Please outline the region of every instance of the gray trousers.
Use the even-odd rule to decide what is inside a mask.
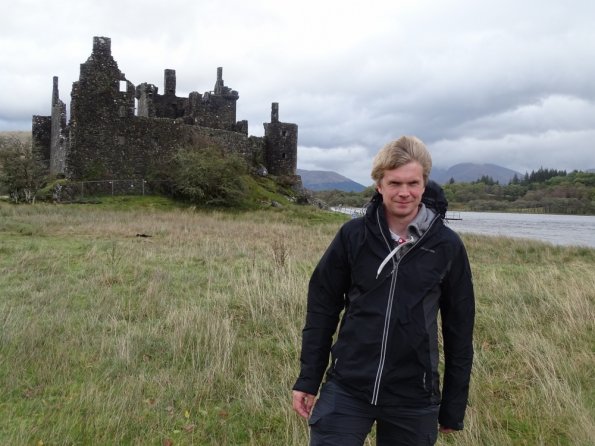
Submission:
[[[320,395],[309,420],[310,430],[310,446],[362,446],[376,421],[377,446],[430,446],[436,443],[438,431],[438,419],[439,405],[419,408],[388,406],[379,407],[355,398],[334,382],[330,381],[324,384],[321,390]]]

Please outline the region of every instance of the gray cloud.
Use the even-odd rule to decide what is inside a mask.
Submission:
[[[571,169],[594,168],[593,134],[595,130],[595,29],[591,24],[595,6],[591,1],[497,1],[450,0],[441,2],[393,0],[347,1],[289,1],[257,0],[253,2],[221,0],[155,2],[59,0],[53,1],[16,2],[6,13],[0,37],[0,82],[4,90],[0,98],[0,130],[29,129],[32,114],[49,114],[52,76],[59,75],[61,98],[68,103],[71,85],[78,77],[78,67],[90,54],[93,35],[112,37],[112,54],[131,83],[150,82],[162,88],[164,68],[176,69],[178,96],[213,88],[217,66],[223,66],[225,83],[239,92],[238,119],[248,119],[251,134],[262,135],[262,123],[270,119],[270,102],[279,102],[281,120],[299,124],[299,168],[333,170],[367,185],[372,156],[384,143],[403,134],[414,134],[426,141],[439,168],[466,161],[496,163],[521,171],[542,167]]]

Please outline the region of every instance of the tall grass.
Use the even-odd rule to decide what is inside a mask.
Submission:
[[[318,213],[288,210],[236,214],[204,213],[164,206],[121,209],[84,205],[9,206],[0,202],[0,443],[20,445],[113,445],[307,445],[307,425],[290,409],[290,389],[298,370],[298,358],[307,284],[311,271],[341,222]],[[474,272],[477,297],[476,359],[465,431],[440,438],[439,444],[476,445],[589,445],[594,441],[594,387],[595,250],[555,247],[528,242],[465,236]]]

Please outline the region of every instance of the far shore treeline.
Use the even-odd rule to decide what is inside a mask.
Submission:
[[[541,213],[595,215],[595,173],[576,171],[568,173],[562,170],[540,168],[539,170],[526,173],[522,178],[514,177],[508,184],[503,185],[488,176],[484,176],[473,182],[459,183],[451,179],[448,183],[443,185],[451,210],[468,211],[528,212]],[[337,190],[314,192],[316,197],[331,206],[360,207],[367,203],[374,193],[374,187],[370,186],[361,192],[346,192]]]

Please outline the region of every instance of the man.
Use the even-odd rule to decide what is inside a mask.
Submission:
[[[309,419],[311,430],[311,446],[328,445],[361,446],[376,421],[377,445],[433,445],[437,439],[438,425],[443,433],[461,430],[467,401],[473,353],[474,294],[469,263],[462,240],[443,223],[445,209],[431,209],[421,202],[431,169],[431,157],[423,143],[415,137],[402,137],[382,148],[374,159],[372,173],[378,192],[371,202],[364,217],[351,220],[342,226],[313,272],[309,285],[306,321],[303,331],[300,375],[293,388],[293,408],[302,416]],[[438,311],[441,315],[445,365],[442,394],[439,386]],[[434,198],[426,202],[436,203],[443,194],[439,186],[432,183]],[[330,355],[332,359],[318,401],[314,404]],[[342,316],[336,341],[332,339]]]

